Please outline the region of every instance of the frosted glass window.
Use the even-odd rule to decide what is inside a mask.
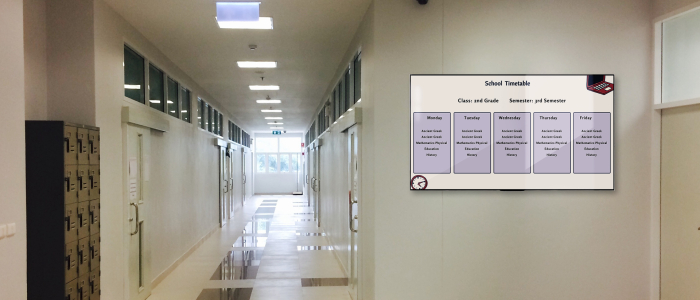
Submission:
[[[268,155],[268,168],[269,172],[277,172],[278,169],[277,165],[278,159],[277,155]]]
[[[256,152],[271,152],[275,153],[278,152],[278,139],[276,138],[260,138],[256,139]]]
[[[700,10],[696,10],[664,22],[662,26],[663,35],[662,38],[662,102],[665,103],[696,98],[700,98],[700,84],[697,83],[700,79]]]
[[[262,154],[258,154],[257,157],[257,172],[263,173],[266,172],[266,167],[265,169],[266,161],[266,155]]]
[[[280,149],[279,152],[291,152],[295,153],[297,152],[301,152],[301,138],[280,138],[279,141],[280,145]]]
[[[291,157],[291,167],[292,167],[291,171],[294,172],[299,171],[299,154],[292,154]]]
[[[290,170],[290,162],[289,155],[285,154],[281,154],[279,157],[280,163],[280,172],[289,172]]]

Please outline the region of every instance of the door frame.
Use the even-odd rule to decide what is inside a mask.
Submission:
[[[653,91],[651,117],[651,168],[650,172],[651,178],[650,203],[651,204],[650,245],[651,260],[650,281],[650,300],[657,300],[661,299],[660,281],[661,271],[661,150],[662,146],[661,141],[661,131],[662,113],[663,109],[700,104],[700,98],[690,99],[668,103],[662,103],[662,24],[667,21],[687,13],[700,9],[700,2],[694,3],[680,8],[660,16],[653,20],[654,39],[653,56]]]
[[[140,156],[137,160],[137,166],[140,175],[138,180],[139,188],[141,191],[141,199],[136,200],[139,210],[143,205],[143,210],[138,211],[139,218],[134,217],[138,227],[139,219],[144,221],[144,227],[148,228],[146,220],[148,220],[148,182],[150,182],[150,135],[151,128],[145,127],[137,124],[125,123],[123,129],[123,187],[124,191],[123,200],[124,213],[123,214],[123,245],[125,246],[124,259],[126,267],[124,269],[124,292],[127,299],[132,300],[131,289],[131,276],[130,272],[131,256],[132,222],[130,221],[132,208],[132,199],[130,199],[130,176],[129,172],[131,157],[129,155],[129,134],[139,134],[144,137],[141,147]],[[152,283],[150,279],[150,266],[151,262],[150,251],[150,245],[147,231],[142,236],[144,241],[142,245],[142,254],[144,258],[142,262],[144,286],[139,288],[140,290],[135,299],[146,299],[151,295]],[[138,294],[144,295],[146,297],[139,298]],[[144,228],[139,228],[140,233]],[[139,217],[146,214],[144,218]]]

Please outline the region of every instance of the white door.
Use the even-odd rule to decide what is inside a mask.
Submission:
[[[228,204],[229,211],[228,215],[229,219],[233,218],[235,214],[235,202],[236,194],[240,189],[234,187],[234,179],[236,171],[235,166],[235,159],[234,155],[237,154],[234,150],[228,149],[227,163],[228,171],[227,182],[229,191],[227,199],[228,199]]]
[[[242,202],[245,206],[247,188],[246,190],[247,180],[246,174],[247,175],[246,171],[247,163],[247,157],[249,156],[244,148],[242,148],[241,151],[241,157],[242,165],[241,163],[242,169],[241,167],[242,180],[241,184],[242,188]]]
[[[353,299],[357,300],[358,290],[358,251],[359,229],[360,183],[359,160],[359,140],[356,125],[347,130],[348,144],[348,160],[349,200],[349,219],[350,235],[351,239],[350,244],[351,248],[349,257],[350,261],[349,287],[351,296]]]
[[[667,300],[684,299],[700,299],[700,202],[697,197],[700,193],[700,155],[700,106],[694,105],[664,109],[662,113],[661,140],[662,144],[661,155],[661,284],[661,299]]]
[[[126,166],[127,173],[126,190],[126,206],[128,207],[127,226],[129,256],[128,263],[128,295],[130,300],[143,300],[150,296],[151,291],[150,278],[150,253],[147,241],[148,220],[147,215],[149,173],[150,141],[150,129],[135,126],[127,125],[126,145],[127,149]]]
[[[316,146],[314,153],[315,155],[314,159],[315,177],[316,177],[315,184],[315,194],[314,196],[315,202],[314,206],[315,216],[317,222],[317,226],[321,228],[321,215],[320,217],[321,209],[320,207],[321,203],[321,155],[320,146]]]
[[[219,191],[220,223],[220,227],[223,227],[227,223],[228,217],[227,197],[228,195],[228,179],[226,175],[228,170],[227,163],[227,152],[225,147],[220,147],[219,156],[219,168],[220,166],[219,174],[220,180]]]

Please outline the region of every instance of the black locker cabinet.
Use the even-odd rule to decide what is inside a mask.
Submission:
[[[28,300],[100,300],[100,163],[99,128],[72,124],[60,121],[26,121],[25,138],[26,147],[27,269]]]

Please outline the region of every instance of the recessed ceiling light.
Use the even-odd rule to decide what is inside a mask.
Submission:
[[[149,100],[149,102],[154,103],[161,103],[161,101],[159,100]]]
[[[270,129],[283,129],[283,127],[270,127]]]
[[[141,85],[129,85],[125,84],[124,87],[126,89],[141,89]]]
[[[260,17],[258,21],[219,21],[217,20],[218,24],[221,29],[258,29],[269,30],[273,29],[273,19],[270,17]]]
[[[240,68],[276,68],[277,66],[277,62],[271,61],[238,61],[237,63]]]
[[[282,112],[282,110],[265,109],[264,109],[260,111],[263,112],[278,113],[280,113]]]
[[[274,122],[276,123],[266,123],[269,125],[282,125],[285,123],[278,123]]]
[[[259,18],[259,12],[260,2],[216,2],[217,18],[222,21],[257,21]]]
[[[281,100],[256,100],[257,103],[268,104],[276,104],[281,103]]]
[[[279,86],[277,85],[251,85],[249,86],[250,90],[279,90]]]
[[[265,119],[272,120],[281,120],[284,118],[280,117],[265,117]]]

